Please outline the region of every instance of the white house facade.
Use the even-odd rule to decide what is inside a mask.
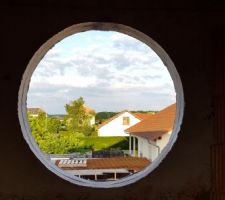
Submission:
[[[137,148],[136,146],[134,151],[131,147],[130,150],[130,154],[133,156],[144,157],[151,161],[155,160],[167,144],[169,141],[169,137],[170,139],[171,132],[168,132],[159,137],[153,141],[146,138],[134,135],[130,137],[133,137],[133,140],[137,140]],[[134,148],[134,144],[133,147]]]
[[[128,136],[130,135],[123,130],[125,130],[141,121],[141,120],[136,117],[131,113],[127,111],[124,111],[120,113],[106,121],[105,123],[101,124],[98,128],[98,136]]]

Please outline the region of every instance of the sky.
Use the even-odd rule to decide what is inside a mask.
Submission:
[[[167,69],[154,51],[149,47],[137,39],[121,33],[112,31],[87,31],[85,32],[77,33],[62,40],[49,50],[37,66],[32,75],[27,96],[27,107],[39,107],[45,110],[49,114],[65,114],[65,105],[78,98],[83,97],[86,105],[92,108],[97,112],[106,111],[111,111],[118,112],[125,109],[132,110],[160,110],[176,102],[176,95],[173,82]]]

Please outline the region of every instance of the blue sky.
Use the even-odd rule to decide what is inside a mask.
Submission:
[[[173,82],[167,69],[153,50],[143,43],[131,37],[121,33],[109,31],[88,31],[75,34],[64,39],[50,49],[38,65],[32,76],[27,97],[27,107],[39,107],[51,114],[65,114],[64,105],[69,102],[82,96],[86,104],[97,112],[104,111],[120,111],[125,109],[132,110],[159,110],[175,102],[176,97]]]

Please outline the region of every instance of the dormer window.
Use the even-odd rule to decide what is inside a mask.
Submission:
[[[129,125],[130,123],[130,118],[128,117],[123,117],[123,125]]]

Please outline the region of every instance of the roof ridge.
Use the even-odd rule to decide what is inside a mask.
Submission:
[[[123,110],[112,117],[108,119],[102,123],[98,125],[98,128],[100,128],[107,124],[119,116],[126,112],[127,112],[132,115],[136,118],[140,119],[137,117],[131,112],[125,109],[126,110]]]

